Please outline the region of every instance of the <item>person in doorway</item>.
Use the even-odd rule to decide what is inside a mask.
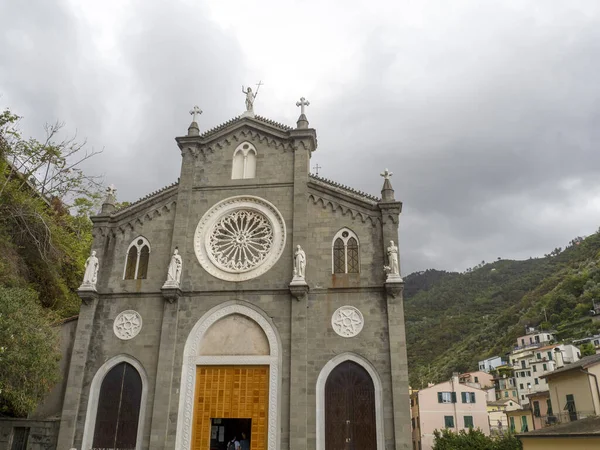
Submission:
[[[240,440],[240,444],[241,450],[249,450],[250,448],[250,446],[249,441],[245,432],[242,432],[241,437],[242,435],[242,439]]]
[[[235,435],[231,441],[230,440],[227,446],[227,450],[240,450],[240,443],[237,439],[237,435],[236,437]]]

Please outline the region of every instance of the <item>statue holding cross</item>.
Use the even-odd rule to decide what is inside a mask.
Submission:
[[[258,93],[260,86],[263,85],[262,81],[258,81],[260,82],[255,86],[257,86],[256,93],[253,93],[252,89],[249,86],[246,90],[242,84],[242,92],[247,95],[246,96],[245,105],[246,103],[246,111],[252,113],[254,112],[253,107],[254,101]]]

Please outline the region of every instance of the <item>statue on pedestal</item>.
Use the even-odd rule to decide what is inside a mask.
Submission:
[[[99,267],[99,261],[96,255],[96,251],[92,251],[90,257],[86,260],[85,265],[85,269],[83,281],[82,285],[80,286],[80,290],[96,290],[97,275]]]
[[[387,277],[386,281],[396,281],[401,280],[399,271],[398,248],[395,244],[393,240],[391,240],[389,246],[387,247],[388,265],[383,267],[386,273],[387,273]]]
[[[164,286],[171,286],[178,287],[180,284],[183,263],[182,258],[179,254],[177,247],[172,256],[171,261],[168,268],[167,275],[167,279]]]
[[[305,278],[306,259],[306,255],[304,251],[299,244],[297,245],[296,250],[294,254],[294,265],[293,280],[304,280]]]

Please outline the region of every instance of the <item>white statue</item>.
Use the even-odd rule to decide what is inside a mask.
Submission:
[[[398,247],[395,245],[393,239],[389,245],[387,249],[388,261],[389,266],[386,266],[386,272],[388,272],[388,278],[395,278],[399,276]]]
[[[171,259],[171,261],[168,268],[166,285],[179,285],[180,283],[183,261],[182,263],[182,258],[179,254],[178,249],[176,248]]]
[[[97,276],[99,265],[99,261],[96,255],[96,251],[92,251],[90,257],[86,260],[85,265],[85,271],[83,281],[81,288],[91,288],[95,289],[95,287],[97,280]]]
[[[303,250],[300,245],[298,245],[294,254],[294,279],[305,279],[306,256]]]
[[[253,112],[253,104],[257,94],[253,93],[251,88],[249,86],[245,91],[243,84],[242,86],[242,92],[247,95],[246,96],[245,105],[246,103],[246,110],[249,112]]]

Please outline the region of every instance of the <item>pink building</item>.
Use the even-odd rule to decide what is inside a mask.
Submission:
[[[434,442],[434,430],[447,428],[457,432],[462,429],[479,428],[488,436],[490,432],[487,409],[486,391],[459,382],[458,376],[454,376],[450,381],[430,386],[413,393],[411,399],[413,450],[431,450]]]

